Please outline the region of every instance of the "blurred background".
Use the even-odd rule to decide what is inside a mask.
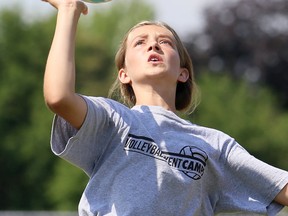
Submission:
[[[179,33],[192,58],[197,81],[201,91],[201,102],[196,111],[184,117],[197,124],[219,129],[232,136],[252,154],[264,161],[288,171],[288,40],[288,0],[282,0],[212,0],[194,1],[180,0],[174,1],[160,0],[152,1],[115,0],[111,2],[98,5],[89,4],[90,14],[82,17],[79,24],[76,53],[77,75],[77,88],[79,93],[90,95],[106,96],[116,74],[114,63],[114,56],[121,38],[130,27],[141,20],[160,20],[168,23]],[[56,10],[49,5],[39,0],[1,0],[0,5],[0,171],[0,211],[21,210],[76,211],[81,194],[88,180],[87,176],[80,170],[53,155],[50,150],[49,142],[51,125],[53,115],[46,107],[43,100],[42,85],[46,60],[54,32]]]

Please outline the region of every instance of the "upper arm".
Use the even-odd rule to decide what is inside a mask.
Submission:
[[[274,201],[276,201],[278,203],[283,205],[288,206],[288,185],[287,183],[284,187],[278,194],[275,198]]]
[[[65,119],[68,122],[74,127],[78,130],[82,125],[85,119],[87,112],[88,107],[83,97],[82,97],[77,94],[72,94],[71,96],[62,100],[53,102],[46,101],[47,104],[51,111]]]

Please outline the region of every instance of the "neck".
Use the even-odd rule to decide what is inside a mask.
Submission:
[[[159,86],[155,87],[153,87],[150,85],[144,85],[140,86],[134,87],[133,88],[136,98],[136,105],[142,105],[159,106],[163,107],[165,109],[169,110],[173,112],[176,112],[175,102],[176,92],[176,88],[171,87],[167,86],[164,88]]]

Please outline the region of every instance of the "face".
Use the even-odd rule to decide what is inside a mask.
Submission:
[[[176,86],[177,81],[185,82],[189,74],[187,70],[183,68],[180,68],[180,60],[174,36],[169,30],[164,27],[153,25],[146,25],[134,29],[129,35],[127,39],[127,46],[125,60],[125,67],[119,70],[119,76],[121,83],[128,83],[132,85],[150,82],[153,80],[159,80],[164,81],[167,85],[170,83]]]

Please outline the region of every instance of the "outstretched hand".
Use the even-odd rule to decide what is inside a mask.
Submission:
[[[86,4],[82,1],[76,0],[42,0],[42,1],[50,3],[52,6],[59,10],[59,9],[64,8],[74,8],[79,12],[85,15],[88,14],[88,8]]]

